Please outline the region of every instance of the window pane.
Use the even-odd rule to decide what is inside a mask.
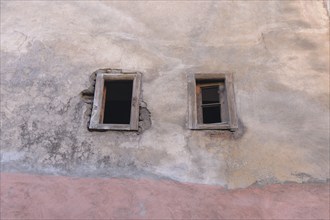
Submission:
[[[221,114],[220,105],[215,105],[217,106],[206,106],[202,108],[203,110],[203,122],[204,124],[213,123],[217,123],[221,122]]]
[[[132,91],[133,81],[105,81],[106,95],[104,117],[103,123],[108,124],[130,124],[131,107]]]
[[[202,104],[219,103],[219,92],[218,94],[219,87],[217,86],[214,86],[210,87],[202,87]]]

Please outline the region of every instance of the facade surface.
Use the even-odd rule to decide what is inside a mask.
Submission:
[[[102,206],[86,218],[105,218],[110,216],[117,218],[231,218],[281,218],[290,217],[329,218],[329,186],[329,18],[325,1],[215,1],[189,2],[183,1],[153,2],[63,1],[1,1],[1,7],[1,193],[2,215],[7,218],[30,216],[41,218],[52,217],[65,218],[69,216],[70,205],[57,209],[44,206],[39,213],[30,201],[34,199],[49,198],[44,203],[63,200],[69,192],[80,192],[79,188],[90,190],[88,186],[101,190],[107,184],[119,189],[116,184],[129,188],[134,185],[128,197],[105,190],[105,204],[115,198],[122,198],[118,204],[135,201],[108,213],[103,212],[106,208]],[[88,130],[92,104],[86,99],[86,91],[93,91],[94,72],[100,69],[119,69],[142,73],[139,131],[110,131],[100,132]],[[190,130],[188,124],[188,79],[190,74],[232,72],[238,123],[238,129],[234,132],[223,130]],[[207,193],[216,195],[219,189],[237,196],[231,206],[254,203],[255,199],[268,198],[272,201],[281,201],[288,207],[297,207],[290,212],[271,215],[269,209],[263,213],[254,210],[251,215],[239,216],[221,209],[221,214],[217,211],[219,206],[213,205],[211,210],[204,210],[208,215],[194,215],[188,207],[198,207],[185,200],[203,198],[203,190],[198,191],[197,197],[188,198],[188,191],[202,186],[213,188]],[[178,191],[178,203],[187,205],[176,211],[169,211],[163,215],[144,207],[142,201],[150,199],[159,201],[160,197],[144,194],[158,181],[160,189],[159,194]],[[261,189],[246,189],[252,195],[255,190],[261,194],[253,199],[248,193],[241,197],[236,190],[250,186],[271,185]],[[280,188],[295,195],[273,199],[270,195]],[[219,197],[208,200],[204,197],[203,204],[221,203],[220,192]],[[299,195],[313,205],[299,204]],[[102,193],[88,198],[101,202]],[[82,214],[77,210],[68,217],[74,218]],[[45,192],[44,196],[37,197],[36,191]],[[164,201],[173,202],[173,197],[166,197]],[[71,197],[79,201],[79,195],[75,193]],[[282,206],[274,206],[274,210],[280,210]],[[58,193],[52,192],[53,188],[58,188]],[[27,192],[32,199],[24,196]]]

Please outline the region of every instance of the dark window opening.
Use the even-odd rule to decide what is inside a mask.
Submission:
[[[210,106],[204,107],[203,108],[203,123],[206,124],[213,123],[217,123],[221,122],[221,116],[220,105],[218,106],[214,106],[208,107]]]
[[[213,123],[217,123],[221,122],[221,111],[220,96],[219,87],[217,84],[216,86],[202,87],[201,86],[202,98],[202,103],[201,105],[203,117],[203,123],[206,124]]]
[[[203,114],[203,122],[204,124],[217,123],[221,122],[221,111],[220,98],[219,85],[214,85],[216,86],[209,86],[201,87],[202,93],[202,102],[201,106]]]
[[[226,96],[225,84],[224,80],[196,80],[197,104],[198,123],[201,124],[225,123],[229,122],[228,121],[227,99]]]
[[[116,81],[105,81],[104,86],[104,95],[105,93],[104,102],[104,107],[103,124],[130,124],[131,114],[132,91],[133,85],[133,81],[131,80],[120,81],[114,80]]]
[[[202,87],[202,104],[210,104],[219,103],[219,87],[217,86],[212,86],[210,87]]]

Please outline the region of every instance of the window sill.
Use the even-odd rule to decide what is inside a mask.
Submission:
[[[213,123],[211,124],[197,124],[193,130],[233,130],[228,123]]]
[[[92,130],[123,130],[127,131],[131,130],[134,131],[138,129],[135,129],[131,128],[130,124],[93,124],[95,125],[90,125],[89,129],[90,128]]]

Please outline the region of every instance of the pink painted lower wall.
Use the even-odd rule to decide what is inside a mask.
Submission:
[[[329,184],[284,184],[270,185],[263,187],[251,187],[243,189],[228,190],[219,186],[180,183],[167,180],[131,179],[114,179],[76,178],[57,176],[43,176],[13,173],[1,173],[1,219],[123,219],[258,219],[329,219]]]

